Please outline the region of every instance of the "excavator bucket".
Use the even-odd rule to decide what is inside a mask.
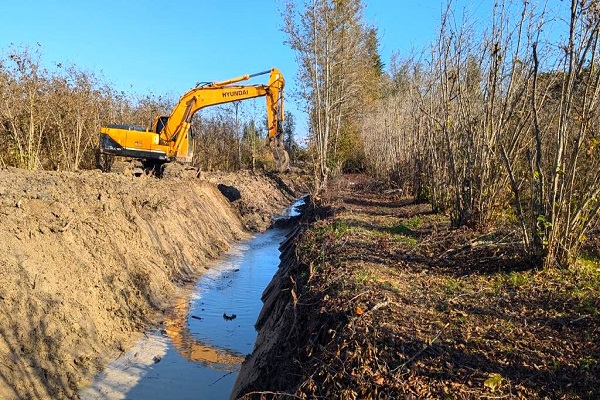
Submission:
[[[276,135],[270,139],[270,144],[276,165],[277,170],[280,172],[285,172],[289,170],[289,166],[290,160],[289,155],[285,148],[281,139],[281,135]]]
[[[285,172],[289,170],[289,163],[290,161],[288,152],[284,148],[284,147],[280,145],[273,146],[273,154],[277,169],[280,172]]]

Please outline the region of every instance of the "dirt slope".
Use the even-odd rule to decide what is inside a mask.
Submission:
[[[227,250],[231,242],[245,235],[244,225],[260,230],[267,226],[271,215],[290,202],[289,188],[266,176],[253,174],[196,176],[195,171],[181,171],[173,177],[161,179],[114,174],[103,174],[98,171],[75,173],[29,172],[11,169],[0,171],[0,241],[2,248],[0,255],[0,358],[6,361],[0,364],[0,398],[74,398],[78,390],[103,364],[133,343],[149,325],[157,322],[177,297],[183,285],[201,274],[207,261]],[[218,181],[238,187],[243,197],[232,205],[215,187]],[[242,218],[239,211],[251,211]]]

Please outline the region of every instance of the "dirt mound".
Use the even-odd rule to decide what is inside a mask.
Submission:
[[[280,204],[309,191],[302,175],[290,173],[278,175],[279,174],[245,171],[234,173],[204,173],[200,175],[210,182],[216,185],[220,184],[241,190],[241,198],[232,203],[238,210],[245,228],[252,231],[262,231],[269,227],[272,221],[273,211],[273,204]]]
[[[0,364],[0,398],[55,398],[76,397],[77,392],[106,361],[124,351],[149,325],[157,323],[181,293],[182,286],[198,277],[208,261],[228,249],[230,242],[245,236],[244,225],[259,229],[268,225],[266,221],[292,200],[288,192],[268,177],[252,174],[201,177],[196,171],[183,170],[175,176],[162,179],[92,171],[76,173],[30,172],[12,169],[0,171],[0,243],[4,244],[0,262],[2,281],[0,289],[0,356],[5,362]],[[216,188],[216,182],[234,186],[240,191],[242,198],[232,205]],[[242,216],[239,210],[252,212]]]

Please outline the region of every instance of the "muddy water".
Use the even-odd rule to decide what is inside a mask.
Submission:
[[[227,399],[230,393],[240,366],[245,356],[252,351],[256,337],[254,324],[262,306],[260,298],[263,291],[272,278],[279,264],[279,244],[285,239],[288,229],[273,228],[247,241],[237,245],[197,283],[192,299],[183,299],[173,315],[165,324],[165,329],[148,337],[116,362],[114,374],[111,366],[80,396],[85,399],[113,398],[138,399]],[[285,212],[284,217],[297,214],[295,207],[301,205],[301,200]]]

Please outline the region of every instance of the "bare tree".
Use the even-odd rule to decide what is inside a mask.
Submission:
[[[425,194],[437,210],[449,210],[454,226],[467,225],[477,227],[489,226],[512,208],[512,213],[505,220],[516,220],[525,250],[536,263],[567,265],[573,261],[589,230],[598,223],[600,208],[600,161],[598,144],[600,77],[598,57],[598,33],[600,29],[600,9],[598,1],[573,0],[569,3],[556,4],[552,11],[567,18],[551,18],[544,6],[525,1],[496,1],[488,24],[469,24],[469,18],[457,19],[451,1],[443,15],[439,36],[430,56],[423,61],[408,60],[400,64],[392,62],[392,74],[381,99],[363,126],[363,135],[371,166],[376,173],[390,176],[401,171],[417,171],[412,190]],[[549,22],[560,32],[559,21],[566,21],[567,42],[557,43],[541,37]],[[400,172],[401,178],[407,183],[409,172]]]
[[[39,49],[32,54],[28,48],[20,52],[13,48],[4,67],[6,72],[0,108],[0,113],[4,126],[14,145],[19,166],[33,170],[41,167],[42,143],[47,130],[49,115],[47,111],[48,96],[47,71],[41,67]]]
[[[597,132],[598,122],[598,102],[600,94],[600,75],[598,59],[598,39],[600,24],[600,13],[598,1],[571,0],[570,4],[568,40],[564,47],[564,56],[555,72],[541,74],[537,42],[532,45],[533,70],[534,74],[531,102],[533,125],[534,146],[528,152],[532,202],[529,224],[534,254],[543,258],[546,266],[557,262],[561,265],[567,265],[574,260],[580,245],[584,242],[586,233],[598,219],[600,208],[600,177],[598,173],[600,169]]]
[[[64,75],[58,75],[51,78],[50,87],[50,93],[52,105],[49,109],[52,123],[52,134],[48,135],[47,148],[49,152],[47,158],[53,161],[54,168],[59,169],[77,170],[86,157],[90,157],[97,141],[97,137],[101,123],[103,109],[101,100],[103,95],[98,87],[98,83],[93,74],[80,71],[73,66],[64,69]]]
[[[326,186],[328,177],[340,166],[336,156],[343,133],[349,131],[352,125],[351,120],[360,109],[360,102],[366,89],[365,80],[374,69],[368,50],[369,29],[362,21],[363,4],[359,1],[341,0],[313,0],[304,2],[299,9],[293,2],[287,2],[284,14],[284,30],[288,36],[288,43],[295,52],[299,67],[300,93],[306,104],[310,125],[310,130],[315,162],[315,190],[317,191]]]

